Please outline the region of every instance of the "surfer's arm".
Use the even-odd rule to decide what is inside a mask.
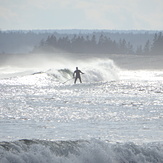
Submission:
[[[79,70],[79,73],[84,74],[83,72]]]

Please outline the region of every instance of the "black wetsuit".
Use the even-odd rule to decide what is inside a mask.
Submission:
[[[76,83],[77,80],[78,78],[80,80],[80,83],[82,83],[82,81],[81,81],[81,76],[80,76],[80,73],[84,74],[80,70],[75,70],[73,76],[75,75],[75,80],[74,83]],[[76,74],[76,75],[75,74]]]

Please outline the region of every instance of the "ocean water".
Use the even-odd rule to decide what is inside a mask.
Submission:
[[[82,83],[73,84],[74,80],[71,75],[75,69],[75,64],[67,65],[65,60],[63,63],[57,61],[41,66],[17,66],[13,65],[0,67],[0,163],[70,163],[68,162],[80,163],[163,163],[163,73],[162,69],[153,70],[149,69],[137,69],[133,70],[120,68],[113,60],[107,59],[94,59],[84,62],[78,61],[77,64],[84,73],[82,76]]]

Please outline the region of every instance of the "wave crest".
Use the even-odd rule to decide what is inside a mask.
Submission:
[[[2,163],[9,163],[13,162],[20,163],[24,163],[28,162],[33,163],[39,163],[43,162],[50,163],[59,163],[63,162],[70,163],[85,163],[83,162],[92,163],[129,163],[133,162],[138,163],[138,162],[145,163],[163,163],[163,144],[159,143],[154,143],[139,145],[132,143],[118,143],[114,144],[107,141],[95,140],[86,141],[82,140],[74,141],[57,141],[35,140],[30,140],[24,139],[19,141],[11,142],[0,142],[0,159]]]

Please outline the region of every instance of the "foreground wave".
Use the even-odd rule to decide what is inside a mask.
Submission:
[[[36,140],[31,140],[25,139],[12,142],[0,142],[0,162],[3,163],[55,163],[96,163],[152,163],[163,163],[163,143],[154,143],[139,145],[132,143],[118,143],[114,144],[107,141],[103,141],[94,139],[89,141],[80,140],[76,141],[56,141]]]

